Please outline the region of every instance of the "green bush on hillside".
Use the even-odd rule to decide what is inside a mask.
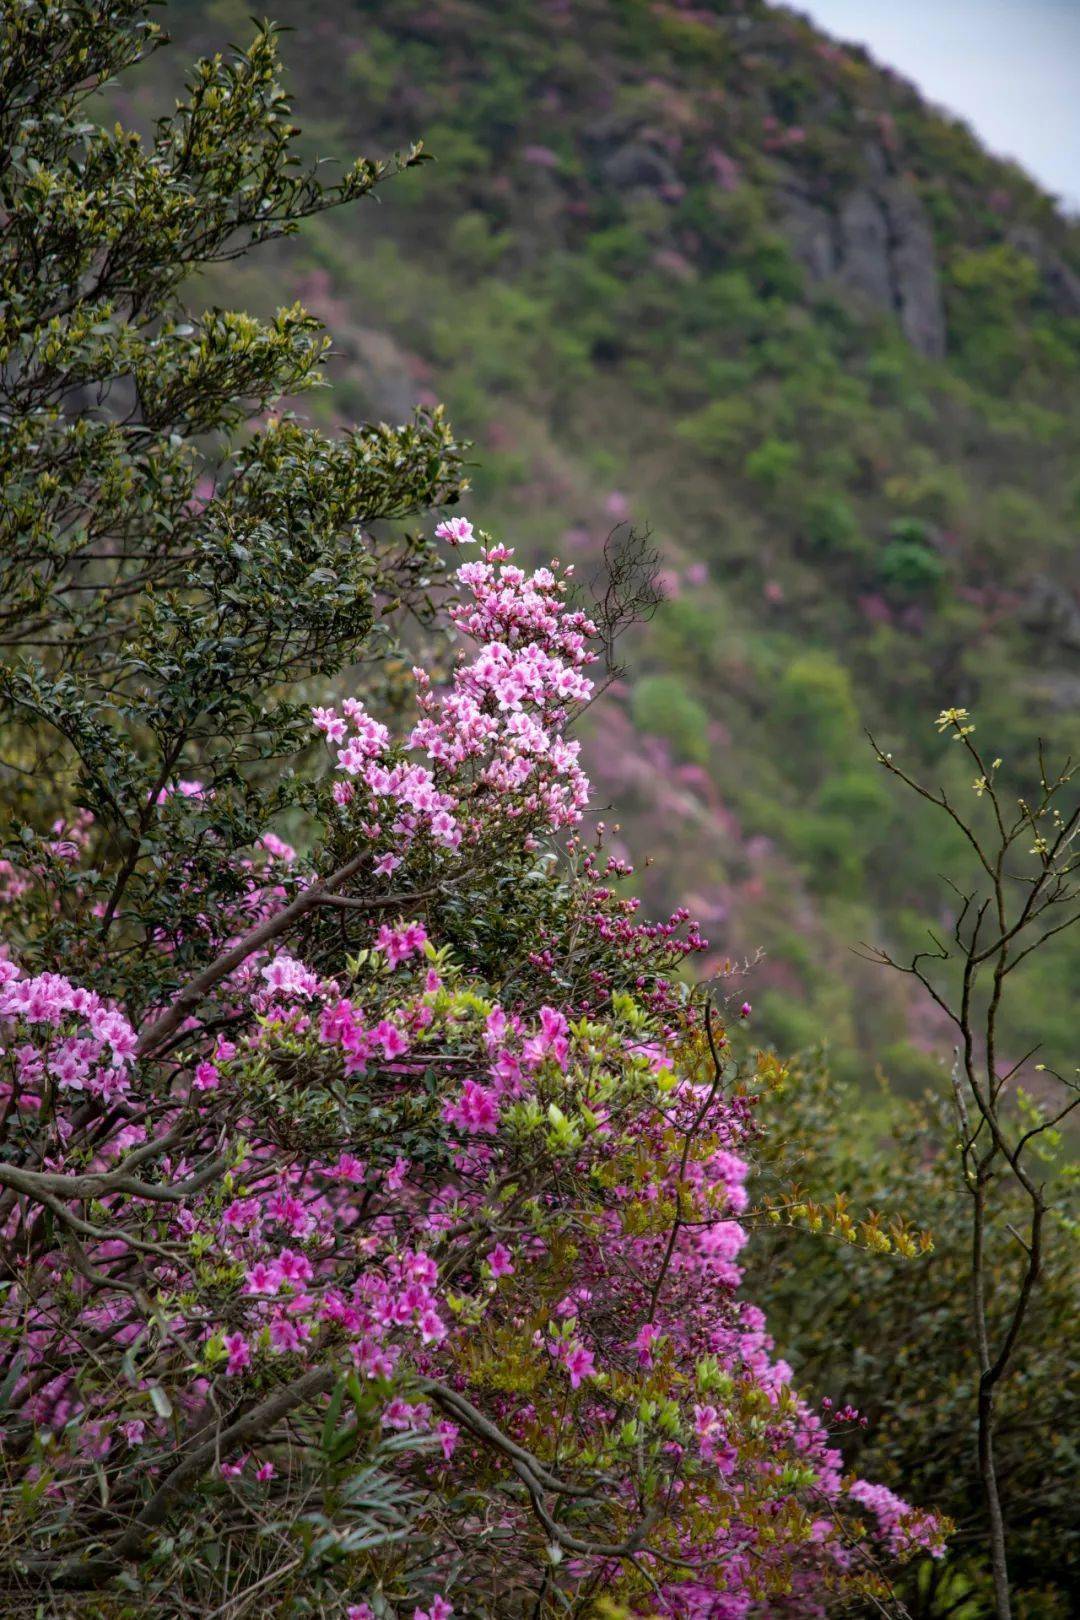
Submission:
[[[702,765],[707,763],[709,756],[708,715],[702,705],[687,692],[684,682],[676,676],[655,674],[641,679],[634,688],[632,710],[635,723],[643,731],[663,738],[669,742],[677,758]]]
[[[774,717],[788,739],[796,743],[796,758],[805,763],[814,776],[821,777],[827,768],[847,758],[858,733],[859,716],[848,671],[828,653],[813,651],[794,659],[782,674],[775,696]]]

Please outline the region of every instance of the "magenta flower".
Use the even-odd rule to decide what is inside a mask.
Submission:
[[[226,1370],[227,1376],[235,1376],[247,1369],[251,1364],[251,1353],[247,1341],[241,1333],[236,1333],[225,1337],[223,1343],[228,1355]]]
[[[421,1315],[418,1323],[423,1343],[427,1344],[438,1343],[446,1336],[447,1329],[436,1311],[432,1308],[428,1308]]]
[[[193,1083],[196,1090],[205,1092],[216,1089],[220,1082],[219,1071],[213,1063],[203,1061],[196,1066]]]
[[[373,1032],[375,1038],[382,1046],[384,1056],[388,1061],[404,1055],[409,1051],[409,1040],[400,1028],[386,1020],[382,1020]]]
[[[409,1169],[408,1161],[399,1156],[391,1167],[386,1173],[385,1185],[388,1192],[397,1192],[403,1184]]]
[[[276,1259],[276,1270],[279,1277],[287,1281],[301,1283],[311,1280],[313,1273],[311,1264],[305,1255],[284,1248]]]
[[[359,1160],[349,1153],[342,1153],[333,1167],[328,1171],[329,1175],[340,1181],[354,1184],[362,1182],[365,1178],[367,1167],[364,1161]]]
[[[514,1268],[509,1250],[502,1243],[498,1243],[487,1256],[487,1261],[493,1279],[514,1275]]]
[[[277,1266],[271,1266],[259,1260],[248,1271],[246,1277],[246,1292],[254,1294],[272,1295],[278,1293],[283,1274]]]
[[[459,1426],[445,1419],[439,1422],[436,1427],[444,1460],[450,1461],[454,1452],[460,1432]]]
[[[445,1598],[437,1594],[432,1601],[430,1606],[427,1610],[417,1607],[414,1611],[413,1620],[450,1620],[453,1615],[453,1608]]]
[[[570,1378],[571,1387],[575,1389],[579,1387],[583,1380],[595,1372],[595,1364],[593,1352],[579,1343],[575,1343],[563,1354],[562,1359]]]
[[[499,1114],[498,1106],[493,1091],[467,1079],[457,1100],[446,1104],[443,1111],[444,1120],[472,1134],[494,1134],[497,1129]]]

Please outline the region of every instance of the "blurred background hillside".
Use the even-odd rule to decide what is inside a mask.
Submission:
[[[628,674],[589,715],[588,758],[654,911],[685,902],[702,921],[717,963],[765,952],[749,981],[757,1034],[786,1051],[827,1040],[835,1071],[857,1084],[882,1066],[903,1090],[919,1091],[952,1043],[923,1005],[852,951],[861,940],[904,951],[943,904],[938,872],[963,875],[966,851],[937,818],[898,798],[873,762],[864,732],[966,795],[971,772],[931,722],[944,705],[965,705],[1018,791],[1039,735],[1061,752],[1080,702],[1080,388],[1080,232],[1025,172],[988,154],[965,125],[928,106],[908,82],[789,11],[746,0],[687,5],[609,0],[275,0],[271,15],[296,30],[282,50],[306,149],[328,158],[383,154],[420,136],[438,161],[382,189],[383,202],[316,221],[286,253],[263,252],[207,286],[207,299],[261,312],[300,297],[335,337],[334,388],[303,407],[326,425],[372,415],[400,419],[416,401],[445,400],[458,431],[476,444],[470,516],[534,557],[561,553],[588,575],[616,525],[649,526],[663,555],[668,601],[630,649]],[[190,56],[250,36],[247,0],[169,0],[162,19],[177,43],[114,93],[116,116],[145,123]],[[1069,986],[1080,982],[1080,933],[1053,964],[1035,964],[1011,1011],[1010,1044],[1067,1046]]]

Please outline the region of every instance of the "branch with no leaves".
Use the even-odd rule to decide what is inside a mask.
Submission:
[[[972,740],[974,728],[965,709],[947,709],[937,719],[938,728],[958,741],[977,773],[972,786],[977,799],[987,801],[993,824],[983,833],[957,809],[944,788],[930,789],[919,782],[870,739],[878,762],[921,799],[942,811],[962,834],[983,872],[985,893],[966,892],[949,882],[961,904],[951,930],[954,952],[931,930],[931,947],[901,964],[886,949],[864,947],[860,955],[913,977],[960,1031],[951,1080],[959,1130],[959,1158],[972,1209],[972,1317],[978,1364],[977,1415],[978,1468],[985,1500],[996,1620],[1012,1620],[1005,1524],[995,1467],[994,1436],[997,1391],[1012,1365],[1041,1273],[1046,1217],[1050,1204],[1046,1189],[1021,1161],[1028,1144],[1065,1118],[1080,1102],[1080,1094],[1017,1136],[1015,1121],[1005,1109],[1008,1085],[1039,1048],[1000,1071],[997,1057],[1004,990],[1015,967],[1080,921],[1075,842],[1080,823],[1080,803],[1062,811],[1058,802],[1076,771],[1069,760],[1055,776],[1048,774],[1043,747],[1039,744],[1039,792],[1029,800],[1020,797],[1016,813],[1005,810],[998,778],[1001,759],[987,763]],[[995,1342],[996,1310],[988,1298],[987,1246],[995,1240],[989,1191],[1005,1163],[1027,1204],[1026,1235],[1010,1220],[1003,1230],[1018,1243],[1023,1260]],[[933,963],[956,963],[958,994],[948,996],[930,974]],[[1016,854],[1027,855],[1029,868],[1012,869]],[[1055,907],[1064,920],[1040,922]],[[968,1103],[977,1111],[973,1124]]]
[[[605,665],[609,680],[622,672],[614,653],[616,643],[632,624],[650,621],[665,597],[659,578],[660,552],[651,542],[651,530],[638,531],[626,524],[614,528],[605,540],[601,562],[589,584],[591,599],[589,611],[603,649]]]

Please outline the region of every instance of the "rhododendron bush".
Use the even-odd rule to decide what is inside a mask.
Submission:
[[[842,1413],[813,1411],[792,1391],[759,1307],[738,1293],[754,1095],[713,1003],[681,985],[675,969],[701,942],[681,913],[662,926],[642,925],[618,885],[626,870],[577,833],[589,793],[567,725],[592,694],[595,628],[555,568],[523,572],[505,548],[487,543],[457,570],[446,608],[460,649],[444,683],[415,670],[417,723],[397,737],[355,697],[313,711],[330,753],[322,794],[326,853],[307,863],[271,835],[271,875],[221,937],[215,960],[138,1024],[86,985],[20,967],[17,945],[0,962],[5,1143],[0,1172],[9,1273],[3,1298],[6,1512],[14,1568],[60,1587],[178,1580],[179,1551],[250,1534],[248,1579],[293,1577],[357,1615],[585,1612],[604,1593],[640,1612],[706,1617],[818,1612],[833,1590],[882,1590],[881,1562],[938,1544],[938,1526],[881,1487],[843,1475]],[[506,920],[487,945],[478,926],[486,911]],[[462,520],[442,527],[454,544],[474,538]]]
[[[843,1431],[858,1415],[799,1400],[757,1303],[740,1294],[757,1095],[778,1065],[745,1054],[724,986],[693,988],[682,966],[705,946],[685,911],[646,923],[590,809],[574,721],[598,697],[618,631],[655,600],[644,549],[615,549],[606,586],[590,598],[558,564],[529,571],[460,515],[462,453],[440,411],[325,437],[282,405],[319,382],[326,342],[299,306],[264,321],[183,303],[184,274],[291,231],[308,215],[358,198],[423,155],[356,165],[332,188],[297,160],[270,27],[245,52],[197,64],[184,97],[145,144],[85,119],[89,94],[159,43],[140,0],[31,0],[0,18],[0,142],[13,158],[0,175],[6,228],[0,239],[0,766],[8,808],[0,857],[0,1573],[5,1611],[114,1616],[271,1612],[389,1620],[601,1614],[604,1605],[686,1619],[817,1613],[852,1596],[887,1604],[891,1563],[939,1550],[940,1526],[878,1484],[844,1474]]]

